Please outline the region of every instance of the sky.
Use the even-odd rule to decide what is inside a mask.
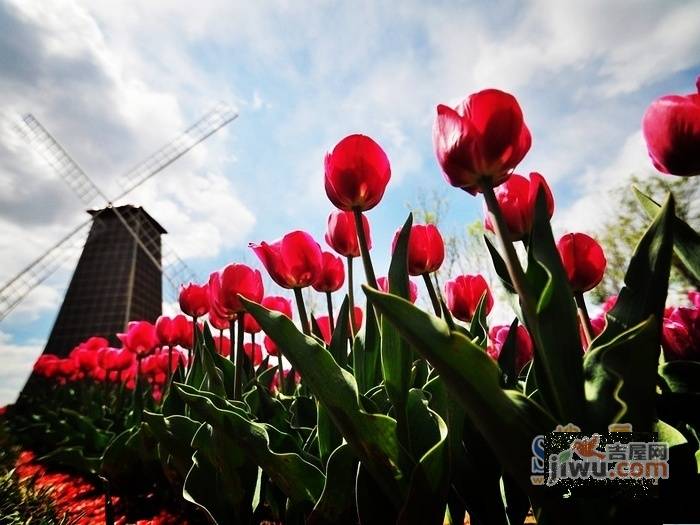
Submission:
[[[433,154],[431,132],[437,103],[454,105],[470,93],[492,87],[513,93],[519,100],[533,137],[533,147],[516,171],[543,173],[556,197],[555,231],[586,231],[596,225],[615,204],[605,200],[607,188],[621,185],[630,174],[653,173],[641,136],[640,120],[650,101],[666,93],[692,93],[700,67],[700,2],[673,0],[619,1],[560,1],[421,2],[241,1],[236,0],[154,1],[0,0],[0,231],[0,284],[11,278],[85,218],[85,206],[16,130],[21,115],[31,112],[108,195],[117,195],[119,176],[163,145],[221,100],[238,109],[239,118],[129,196],[128,202],[142,206],[168,230],[167,243],[201,278],[229,262],[256,262],[248,247],[249,241],[273,240],[294,229],[306,229],[321,242],[331,207],[323,189],[323,157],[347,133],[367,133],[388,152],[393,175],[382,203],[369,213],[378,275],[386,272],[392,235],[418,197],[436,192],[450,204],[440,228],[453,233],[481,216],[481,201],[446,185]],[[46,341],[76,260],[74,256],[53,276],[30,293],[0,325],[0,405],[12,402]]]

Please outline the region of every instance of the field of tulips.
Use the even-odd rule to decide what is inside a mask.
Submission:
[[[260,270],[235,262],[211,274],[208,282],[183,285],[180,296],[182,315],[129,323],[117,349],[100,337],[90,338],[64,358],[43,354],[23,395],[3,416],[15,443],[46,470],[77,473],[92,484],[104,507],[91,522],[288,523],[334,524],[375,523],[431,524],[523,524],[529,513],[539,524],[700,522],[700,292],[689,290],[684,304],[667,304],[669,273],[673,257],[700,281],[700,234],[674,215],[674,196],[659,202],[633,188],[649,219],[629,264],[619,293],[589,315],[585,294],[599,284],[607,267],[603,248],[586,233],[573,232],[555,240],[550,225],[556,202],[544,176],[512,173],[530,149],[531,137],[518,101],[509,94],[491,88],[471,95],[455,108],[438,104],[433,136],[437,161],[449,184],[464,191],[464,199],[484,198],[487,251],[512,307],[512,324],[489,324],[495,297],[483,275],[458,275],[440,284],[436,273],[445,259],[445,245],[435,224],[414,224],[410,214],[393,238],[391,263],[378,278],[372,260],[371,227],[364,212],[379,206],[391,176],[390,160],[375,141],[364,135],[345,136],[325,158],[325,191],[336,210],[329,215],[325,250],[305,231],[291,231],[276,241],[249,244],[263,268],[283,291],[265,292]],[[554,484],[552,470],[537,470],[536,440],[544,435],[545,450],[566,431],[576,433],[578,458],[604,454],[595,447],[603,434],[666,445],[668,475],[626,483]],[[653,102],[642,120],[652,164],[661,172],[677,176],[700,176],[700,95],[668,96]],[[327,316],[309,315],[302,290],[309,287],[321,295]],[[425,290],[423,310],[416,301],[419,284]],[[359,257],[364,273],[357,275],[354,263]]]

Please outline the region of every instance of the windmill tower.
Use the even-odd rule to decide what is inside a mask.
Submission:
[[[64,356],[78,343],[93,335],[101,335],[116,343],[114,334],[123,330],[129,320],[140,319],[154,321],[161,312],[164,278],[170,298],[176,297],[180,283],[197,279],[193,273],[175,253],[162,243],[161,236],[167,231],[142,208],[131,205],[113,205],[237,117],[237,112],[225,105],[218,105],[184,132],[120,178],[121,193],[112,199],[108,198],[47,130],[31,115],[24,116],[20,131],[50,165],[89,207],[98,200],[102,201],[102,208],[88,210],[91,217],[72,231],[16,276],[0,288],[0,322],[29,293],[65,263],[78,247],[83,249],[45,348],[43,352]]]

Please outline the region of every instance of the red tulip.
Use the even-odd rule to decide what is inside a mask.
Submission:
[[[386,154],[376,142],[367,136],[355,134],[346,137],[337,144],[332,152],[325,156],[325,187],[328,198],[338,209],[348,211],[355,209],[366,211],[376,206],[381,199],[391,176],[390,164]]]
[[[282,313],[290,319],[293,318],[291,301],[283,296],[270,296],[263,298],[260,304],[270,310]],[[260,332],[262,329],[255,319],[250,314],[246,313],[244,316],[244,331],[251,334]]]
[[[231,350],[231,342],[229,338],[225,336],[222,337],[218,336],[214,336],[215,347],[218,353],[225,357],[229,357]]]
[[[606,260],[601,246],[591,237],[582,233],[572,233],[564,235],[558,242],[557,247],[571,286],[574,292],[586,292],[599,284],[603,277],[606,265]]]
[[[276,356],[279,354],[278,347],[274,341],[266,335],[265,334],[264,341],[264,345],[268,355]]]
[[[687,295],[689,300],[695,309],[700,310],[700,292],[698,291],[689,291]]]
[[[58,365],[60,358],[52,354],[42,354],[36,361],[34,365],[33,370],[38,375],[49,378],[54,376],[56,373]]]
[[[330,344],[332,336],[330,325],[329,316],[325,315],[316,318],[316,321],[321,333],[322,338],[326,344]],[[363,318],[363,310],[359,307],[355,306],[353,312],[354,312],[353,319],[354,330],[356,334],[362,326]],[[338,325],[337,318],[334,326]]]
[[[89,337],[85,342],[80,343],[80,347],[90,350],[96,351],[109,346],[108,340],[102,337]]]
[[[461,275],[445,283],[445,295],[447,307],[457,319],[467,322],[471,321],[476,311],[480,300],[484,293],[486,293],[486,315],[490,312],[494,303],[493,297],[485,280],[482,275]]]
[[[344,284],[345,274],[343,260],[339,257],[329,252],[322,252],[322,266],[321,271],[315,281],[312,285],[315,290],[319,292],[335,292]]]
[[[700,175],[700,76],[696,83],[698,92],[684,96],[678,95],[668,95],[655,100],[649,107],[644,115],[642,125],[649,155],[656,169],[664,173],[683,176]]]
[[[127,333],[117,334],[117,337],[122,341],[123,347],[138,356],[144,356],[150,354],[158,345],[158,339],[156,333],[155,327],[152,323],[145,321],[136,321],[128,323]]]
[[[524,157],[531,145],[531,135],[524,122],[522,111],[516,99],[510,94],[494,89],[488,89],[471,95],[454,109],[444,105],[438,105],[436,119],[433,130],[433,139],[436,156],[448,182],[473,194],[480,191],[479,186],[483,179],[489,179],[491,186],[497,186],[506,180],[512,171]]]
[[[437,271],[441,265],[444,259],[444,242],[436,226],[432,224],[425,225],[416,225],[412,226],[409,237],[408,248],[408,270],[409,274],[415,276]],[[392,241],[392,253],[394,250],[401,230],[397,230]]]
[[[417,285],[413,281],[409,279],[409,299],[411,303],[415,303],[417,299],[418,291]],[[389,285],[387,277],[380,277],[376,279],[380,290],[386,293],[389,293]]]
[[[533,357],[533,346],[531,338],[526,328],[521,325],[516,326],[515,340],[516,356],[515,365],[516,371],[520,371]],[[491,328],[489,332],[489,336],[491,343],[487,349],[488,354],[497,361],[508,336],[510,329],[510,325],[498,325]]]
[[[519,174],[514,174],[494,190],[508,230],[513,241],[520,240],[527,236],[530,232],[534,218],[537,193],[540,187],[544,188],[548,215],[551,219],[554,211],[554,200],[550,189],[546,181],[539,173],[532,172],[529,180]],[[485,216],[484,227],[493,233],[494,229],[489,214],[484,204],[484,212]]]
[[[76,367],[80,369],[83,373],[88,373],[98,366],[98,351],[86,348],[79,345],[70,352],[69,357],[74,360]]]
[[[670,308],[663,321],[662,340],[664,351],[667,360],[689,360],[696,361],[700,360],[700,310],[694,308],[680,307]]]
[[[172,346],[179,342],[179,334],[175,330],[176,328],[173,321],[170,317],[161,315],[157,320],[155,326],[158,339],[161,345]]]
[[[301,288],[311,285],[318,277],[322,268],[322,259],[321,248],[308,233],[301,231],[294,231],[287,234],[281,239],[270,244],[263,242],[257,245],[252,243],[249,245],[258,257],[276,283],[285,288]]]
[[[328,230],[325,235],[325,239],[328,245],[340,255],[347,257],[360,257],[360,251],[356,226],[352,212],[338,210],[331,212],[328,218]],[[372,248],[369,223],[367,218],[363,213],[362,217],[363,227],[368,246],[368,250]]]
[[[134,363],[134,354],[126,349],[104,348],[98,356],[98,362],[101,367],[108,371],[115,371],[119,372],[130,368]]]
[[[244,345],[244,352],[248,358],[253,362],[253,366],[259,366],[262,362],[262,350],[260,344],[246,343]]]
[[[239,300],[239,295],[251,301],[260,302],[264,294],[262,279],[260,272],[244,264],[234,264],[227,266],[219,272],[212,273],[209,280],[210,298],[213,302],[215,311],[230,319],[244,311],[243,303]]]
[[[206,284],[201,285],[190,283],[186,286],[182,286],[180,290],[179,299],[180,308],[183,312],[191,317],[200,317],[206,314],[209,309],[209,296]]]
[[[193,323],[184,314],[178,314],[172,318],[172,329],[174,336],[174,342],[170,346],[178,345],[187,348],[191,348],[193,341]]]
[[[209,323],[212,327],[218,330],[224,330],[229,328],[230,326],[229,320],[224,316],[220,315],[211,305],[208,314]]]

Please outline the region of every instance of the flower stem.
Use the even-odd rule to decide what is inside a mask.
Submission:
[[[218,350],[220,354],[222,353],[223,345],[224,330],[223,329],[219,329],[219,346]]]
[[[577,307],[579,318],[586,341],[586,346],[589,347],[594,337],[590,319],[582,292],[575,292],[574,296]]]
[[[308,318],[304,302],[301,288],[294,288],[294,294],[296,302],[301,324],[303,333],[306,335],[310,335],[310,327]]]
[[[429,273],[425,272],[422,276],[430,298],[434,311],[436,316],[441,317],[441,306],[437,294],[430,277]]]
[[[355,331],[354,324],[352,320],[354,313],[354,290],[353,267],[353,259],[352,255],[347,257],[348,277],[348,295],[349,303],[350,325],[350,330],[351,338],[354,337]]]
[[[334,330],[334,321],[333,306],[331,292],[326,292],[327,307],[328,311],[329,319],[330,333],[333,334]]]
[[[527,287],[526,277],[517,255],[499,205],[492,187],[489,180],[483,180],[481,186],[482,192],[489,212],[491,216],[491,220],[503,251],[505,255],[505,263],[510,277],[514,287],[520,298],[521,306],[526,324],[533,329],[536,327],[536,310]]]
[[[167,390],[169,391],[172,378],[172,345],[168,345],[168,365],[167,386]]]
[[[244,324],[241,316],[241,320],[238,322],[237,329],[235,360],[235,365],[234,388],[233,399],[241,401],[242,397],[243,379],[243,374],[244,340]],[[233,323],[230,328],[233,330]]]
[[[361,209],[355,208],[353,211],[358,238],[367,282],[373,289],[378,289],[376,278],[370,256],[368,246],[367,240],[363,226],[362,213]]]
[[[235,317],[229,320],[230,343],[229,346],[230,347],[229,354],[229,359],[233,362],[235,361],[235,357],[234,353],[236,342],[235,336],[236,332],[235,329],[236,323],[236,319]]]
[[[284,375],[282,355],[278,348],[278,368],[279,378],[278,391],[280,394],[284,394]]]

